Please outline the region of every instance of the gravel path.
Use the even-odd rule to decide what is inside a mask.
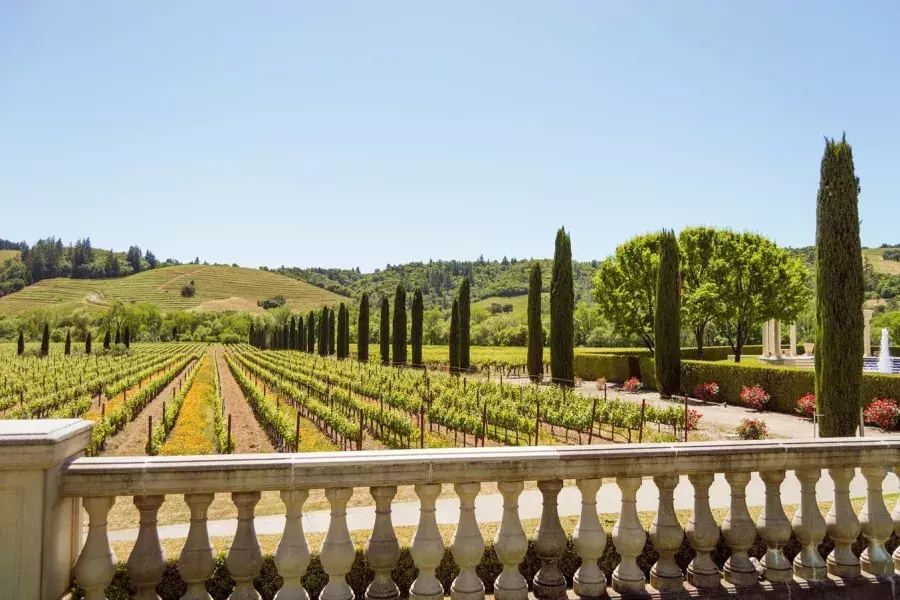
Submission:
[[[231,415],[232,421],[232,435],[235,445],[235,453],[271,453],[276,451],[257,421],[247,400],[230,370],[224,358],[223,352],[219,350],[216,354],[221,390],[223,395],[226,413]]]

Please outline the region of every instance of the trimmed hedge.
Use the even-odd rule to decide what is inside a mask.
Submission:
[[[356,556],[347,579],[357,598],[363,598],[366,587],[374,580],[374,572],[369,568],[364,551],[357,549]],[[206,589],[215,600],[226,600],[235,583],[226,569],[224,552],[219,555],[213,576],[206,583]],[[265,559],[259,576],[254,581],[254,586],[265,600],[271,600],[284,581],[277,573],[273,557],[269,555]],[[175,558],[168,561],[166,570],[157,591],[162,600],[179,600],[187,587],[177,571]],[[492,594],[494,581],[502,570],[502,566],[490,541],[486,541],[486,549],[476,571],[484,584],[488,594]],[[320,562],[318,552],[314,552],[302,581],[311,598],[318,598],[328,579]],[[392,577],[404,596],[418,573],[407,547],[403,547]],[[110,600],[128,600],[137,592],[132,585],[124,562],[120,562],[105,596]],[[581,563],[570,535],[562,558],[558,564],[571,588],[573,575]],[[450,595],[450,584],[459,572],[448,547],[436,574],[444,587],[444,593]],[[611,535],[607,532],[607,545],[599,564],[609,583],[613,570],[621,558],[613,546]],[[530,584],[540,565],[530,538],[528,552],[518,569]],[[649,578],[649,570],[659,557],[647,533],[645,547],[636,562]],[[675,558],[683,572],[696,553],[684,539],[682,545]],[[717,547],[711,557],[721,569],[731,553],[720,534]],[[800,551],[800,544],[793,535],[783,550],[789,561]],[[760,558],[765,555],[766,546],[758,535],[748,553],[753,557]],[[824,559],[835,545],[827,535],[817,549]],[[858,556],[867,545],[861,534],[853,546],[854,553]],[[893,534],[885,545],[888,552],[893,552],[900,540]],[[75,584],[73,588],[74,598],[84,598],[84,592]]]
[[[626,381],[631,375],[630,362],[636,362],[634,356],[630,356],[599,354],[582,354],[576,353],[574,357],[574,371],[576,376],[586,380],[594,380],[603,377],[611,381]]]

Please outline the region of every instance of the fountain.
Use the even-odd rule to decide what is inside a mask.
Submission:
[[[887,328],[882,328],[881,344],[880,349],[877,366],[877,371],[883,373],[892,373],[893,362],[891,358],[890,351],[889,332]]]

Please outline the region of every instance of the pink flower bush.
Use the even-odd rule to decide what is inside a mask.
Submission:
[[[895,401],[888,399],[873,399],[867,408],[863,412],[864,418],[864,422],[869,425],[874,425],[889,430],[896,429],[900,418],[900,408]]]
[[[764,439],[769,436],[765,421],[758,419],[750,419],[744,418],[736,429],[738,437],[743,440],[755,440]]]
[[[797,403],[797,412],[804,416],[812,418],[815,415],[816,401],[815,395],[810,393],[800,398]]]
[[[686,427],[689,432],[697,428],[699,421],[702,417],[702,415],[699,411],[692,409],[688,409],[687,414],[687,418]]]
[[[623,386],[626,392],[636,392],[640,390],[641,386],[641,382],[637,377],[632,377],[624,382]]]
[[[693,390],[694,397],[704,402],[712,402],[719,393],[719,386],[714,382],[709,382],[696,385]]]
[[[741,391],[740,398],[743,404],[756,410],[762,410],[770,400],[770,396],[760,385],[750,387],[744,386]]]

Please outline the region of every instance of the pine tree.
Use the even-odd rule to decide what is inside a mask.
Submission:
[[[50,342],[50,337],[49,324],[45,322],[42,338],[40,352],[41,356],[46,356],[49,354]]]
[[[304,321],[302,315],[297,317],[297,337],[294,349],[300,351],[304,350],[306,346],[305,326]]]
[[[468,277],[464,277],[459,288],[459,369],[463,371],[467,371],[471,368],[470,359],[470,315],[471,311],[470,284]]]
[[[22,356],[25,350],[25,345],[24,334],[22,330],[20,330],[18,338],[17,347],[17,355]]]
[[[130,349],[130,330],[129,326],[126,326],[124,330],[124,344],[126,348],[126,349]]]
[[[553,384],[572,387],[574,383],[574,287],[573,281],[570,238],[564,228],[560,228],[557,233],[550,290],[550,303],[551,325],[550,339],[551,361],[551,373]]]
[[[328,325],[328,354],[335,354],[336,348],[336,321],[334,308],[329,310]]]
[[[527,365],[529,377],[533,382],[540,382],[543,376],[543,332],[541,314],[541,303],[542,279],[540,263],[535,261],[532,266],[530,274],[527,315],[528,333]]]
[[[358,319],[358,339],[357,346],[358,360],[362,362],[368,362],[369,352],[369,301],[367,293],[363,293],[361,298]]]
[[[65,342],[64,351],[65,356],[71,356],[71,331],[67,330]]]
[[[104,350],[109,350],[110,348],[111,342],[111,338],[110,331],[108,328],[105,333],[103,344]]]
[[[115,337],[115,344],[118,345],[121,343],[121,331],[120,327],[117,327]]]
[[[90,331],[89,331],[86,336],[85,343],[85,353],[86,355],[90,355],[92,351],[92,335]]]
[[[661,396],[670,397],[679,391],[681,370],[680,353],[680,292],[679,253],[678,244],[674,231],[662,231],[659,243],[660,255],[660,264],[657,277],[655,312],[654,319],[654,353],[657,387]]]
[[[817,325],[815,344],[815,392],[819,422],[819,435],[823,437],[854,436],[859,422],[863,358],[863,338],[864,324],[862,312],[864,289],[858,207],[859,180],[856,176],[851,147],[844,136],[840,141],[827,140],[820,173],[820,185],[817,200],[816,269],[816,291]]]
[[[315,352],[316,321],[315,312],[311,310],[307,317],[307,333],[306,348],[307,352],[311,354]]]
[[[346,316],[345,313],[345,307],[344,303],[340,303],[337,318],[337,359],[345,359],[344,350],[344,333]]]
[[[410,339],[412,350],[412,364],[415,366],[421,366],[423,362],[422,358],[423,328],[424,302],[421,290],[418,286],[414,292],[412,304],[411,318]]]
[[[380,351],[382,364],[387,365],[390,363],[390,312],[388,300],[385,296],[382,300],[381,309],[380,334]]]
[[[454,298],[452,306],[451,314],[449,338],[449,359],[450,373],[457,374],[460,368],[459,335],[460,331],[459,324],[459,302],[458,298]]]
[[[318,352],[320,356],[328,356],[328,307],[323,307],[320,317],[319,324]]]

